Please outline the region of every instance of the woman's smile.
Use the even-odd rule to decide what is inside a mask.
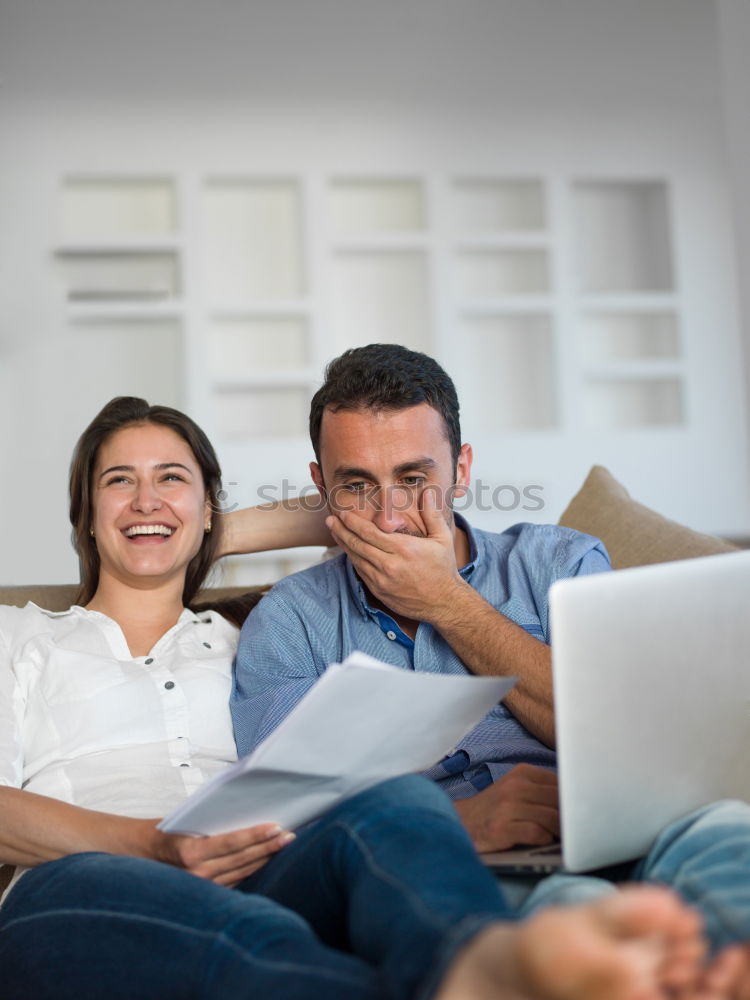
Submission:
[[[169,578],[184,578],[187,566],[199,550],[210,521],[210,511],[201,470],[188,443],[171,429],[162,425],[146,423],[126,427],[116,432],[101,446],[93,481],[93,532],[101,564],[101,576],[132,582],[134,577],[164,581]]]

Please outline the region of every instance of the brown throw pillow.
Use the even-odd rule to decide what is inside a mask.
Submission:
[[[671,520],[632,499],[625,488],[603,466],[593,466],[583,485],[561,516],[559,524],[600,538],[606,546],[614,568],[623,568],[734,551],[736,547],[714,536],[700,533]]]

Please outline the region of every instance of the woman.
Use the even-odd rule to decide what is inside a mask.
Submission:
[[[70,510],[81,568],[79,604],[59,615],[35,608],[0,608],[0,861],[32,870],[17,875],[0,912],[0,971],[4,998],[270,997],[293,998],[478,997],[507,995],[564,996],[592,980],[592,996],[636,996],[635,989],[695,980],[699,935],[694,917],[667,894],[649,889],[565,913],[565,919],[550,913],[514,930],[494,881],[478,862],[449,802],[431,783],[415,778],[396,779],[344,803],[297,835],[268,824],[213,837],[192,838],[159,832],[157,820],[235,756],[227,702],[237,629],[216,610],[188,610],[213,560],[225,551],[321,540],[321,515],[283,510],[243,513],[231,520],[219,513],[220,470],[211,445],[197,426],[180,412],[125,396],[106,405],[78,442],[71,469]],[[564,950],[568,980],[544,966],[551,934]],[[728,975],[726,962],[711,972],[714,978]]]

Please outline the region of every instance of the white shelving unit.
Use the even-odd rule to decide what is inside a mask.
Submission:
[[[310,454],[306,428],[309,400],[319,382],[322,363],[347,348],[376,341],[398,343],[439,356],[457,381],[465,426],[503,439],[505,449],[532,436],[551,453],[579,434],[605,433],[626,443],[629,433],[689,432],[689,388],[701,374],[688,365],[681,319],[683,303],[676,272],[672,196],[668,179],[520,176],[487,176],[330,176],[198,174],[188,184],[179,175],[125,176],[68,176],[60,184],[61,236],[52,256],[65,293],[69,336],[80,351],[87,337],[122,346],[121,388],[191,408],[235,466],[251,468],[281,454],[302,471]],[[250,583],[273,562],[280,574],[310,558],[297,554],[231,561],[227,579]]]

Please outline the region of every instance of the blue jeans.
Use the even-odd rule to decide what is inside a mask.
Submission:
[[[77,854],[36,867],[21,878],[0,910],[0,978],[3,1000],[171,1000],[200,998],[264,1000],[424,1000],[433,995],[458,949],[491,922],[510,916],[494,879],[475,859],[473,849],[447,797],[428,780],[410,776],[385,783],[344,802],[309,827],[237,890],[229,890],[158,862],[104,854]]]
[[[616,878],[667,885],[678,891],[683,898],[701,912],[713,950],[738,941],[750,941],[750,804],[728,800],[704,807],[669,825],[661,834],[647,855],[626,872],[621,867]],[[613,890],[611,879],[594,876],[557,874],[534,881],[502,879],[507,899],[524,917],[547,905],[583,902]]]

